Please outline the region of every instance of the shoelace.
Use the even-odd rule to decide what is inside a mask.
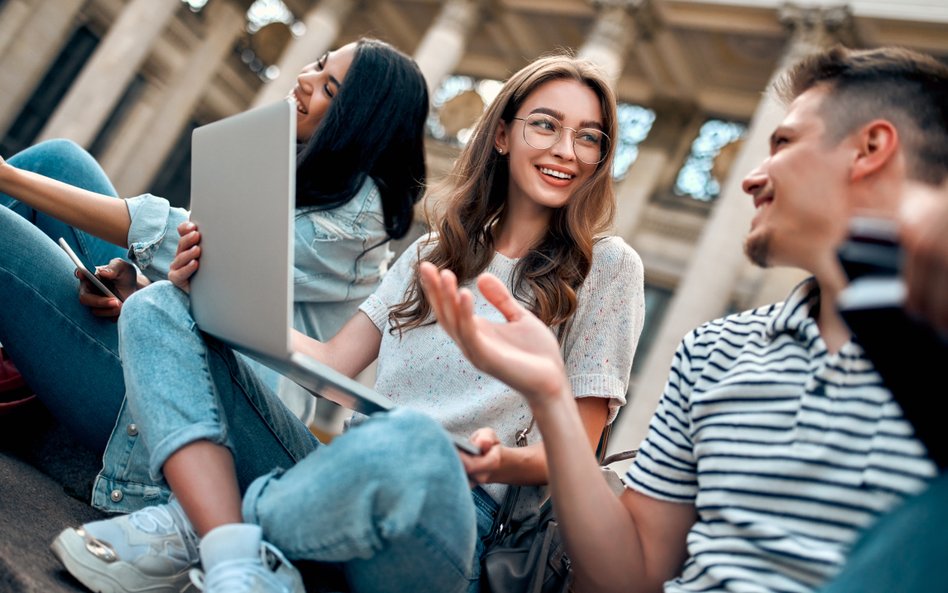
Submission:
[[[178,535],[185,547],[186,558],[197,558],[199,539],[190,526],[190,522],[179,508],[176,514],[169,505],[156,505],[143,508],[129,515],[129,523],[140,531],[151,534],[167,534],[174,533]]]
[[[161,533],[163,534],[170,533],[177,530],[177,526],[174,519],[168,509],[163,505],[152,506],[146,507],[133,513],[129,517],[129,522],[137,529],[143,532],[151,534]]]
[[[269,571],[257,561],[245,559],[219,563],[213,570],[206,574],[201,570],[196,568],[189,571],[189,577],[193,585],[200,591],[216,591],[230,593],[249,593],[254,591],[254,584],[257,578],[277,587],[274,591],[285,592],[286,588],[274,581],[273,577]]]

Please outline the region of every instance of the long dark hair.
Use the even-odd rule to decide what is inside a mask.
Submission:
[[[494,255],[494,229],[505,215],[509,177],[507,157],[498,154],[493,144],[500,121],[510,124],[517,111],[530,94],[545,83],[561,79],[578,81],[594,92],[600,103],[604,130],[611,139],[616,137],[617,122],[615,97],[601,70],[591,62],[564,53],[538,59],[511,76],[477,123],[473,134],[441,188],[445,203],[432,249],[424,257],[438,267],[453,270],[460,284],[470,281],[487,268]],[[597,237],[608,229],[614,216],[615,200],[611,177],[613,148],[611,143],[604,146],[604,158],[590,178],[577,188],[566,205],[554,211],[546,235],[516,264],[513,293],[549,326],[558,326],[569,320],[578,306],[576,292],[591,268],[593,246]],[[403,302],[393,307],[390,317],[394,330],[403,331],[429,323],[431,309],[416,275]]]
[[[357,43],[356,52],[343,84],[316,131],[297,156],[297,208],[332,209],[345,203],[359,191],[367,175],[373,179],[381,195],[386,233],[394,240],[403,237],[411,227],[414,205],[422,195],[426,174],[424,156],[424,126],[428,111],[428,93],[423,75],[414,61],[385,42],[364,38]]]

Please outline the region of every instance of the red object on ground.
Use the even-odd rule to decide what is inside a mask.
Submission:
[[[35,398],[22,376],[0,346],[0,415],[8,413],[21,406],[26,404]]]

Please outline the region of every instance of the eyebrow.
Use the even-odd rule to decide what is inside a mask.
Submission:
[[[556,110],[544,107],[539,107],[532,110],[530,114],[540,113],[548,115],[561,121],[565,119],[565,114]],[[580,121],[579,129],[588,128],[594,128],[602,131],[604,126],[599,122],[588,120]]]
[[[786,136],[788,133],[788,129],[781,125],[776,128],[771,134],[769,138],[769,146],[771,150],[775,147],[777,136]]]
[[[329,78],[330,82],[335,84],[337,88],[341,88],[342,85],[341,82],[336,79],[333,75],[329,75]]]

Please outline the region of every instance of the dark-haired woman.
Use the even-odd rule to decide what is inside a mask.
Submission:
[[[90,268],[99,264],[98,275],[114,284],[123,299],[148,282],[165,278],[176,252],[179,226],[188,220],[188,211],[170,207],[167,201],[147,194],[121,201],[103,171],[91,156],[69,140],[45,141],[0,163],[0,250],[0,342],[44,404],[88,447],[102,452],[116,423],[125,392],[114,321],[123,303],[98,294],[87,281],[81,281],[77,300],[74,267],[55,241],[64,237]],[[333,335],[377,285],[391,255],[384,241],[405,235],[411,223],[413,207],[422,192],[425,175],[422,131],[429,103],[423,77],[413,61],[384,42],[364,39],[325,54],[302,70],[288,98],[296,105],[299,144],[294,256],[294,325],[301,333],[325,339]],[[278,378],[270,371],[264,379],[274,387]],[[261,196],[261,208],[266,208],[266,196]]]
[[[623,401],[643,316],[643,272],[639,256],[619,238],[600,236],[609,225],[615,204],[610,173],[616,124],[616,100],[599,70],[586,61],[558,55],[536,61],[514,74],[482,117],[447,181],[446,205],[436,233],[418,240],[388,271],[382,283],[338,334],[324,343],[295,333],[295,347],[351,377],[378,358],[377,389],[405,408],[370,416],[324,447],[274,403],[275,395],[257,382],[229,349],[195,331],[186,293],[199,229],[188,231],[167,283],[157,283],[131,297],[119,323],[129,400],[146,450],[126,467],[147,468],[155,492],[169,486],[176,498],[123,517],[63,531],[53,548],[88,574],[123,579],[125,590],[176,577],[200,561],[204,576],[195,579],[207,591],[302,591],[301,580],[284,557],[334,563],[354,591],[477,591],[484,537],[508,484],[545,485],[548,467],[539,434],[528,447],[515,447],[516,433],[530,425],[530,412],[520,395],[473,367],[433,318],[417,272],[422,259],[453,271],[461,284],[469,287],[482,271],[494,273],[558,335],[591,450]],[[457,454],[444,430],[471,437],[483,455]],[[493,320],[500,316],[477,295],[475,308]],[[175,552],[175,562],[158,563],[155,550]],[[144,347],[162,335],[161,349]]]

